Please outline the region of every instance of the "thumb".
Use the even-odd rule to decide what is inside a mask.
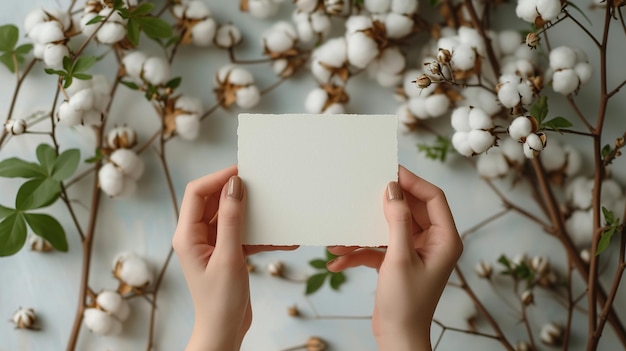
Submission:
[[[387,254],[389,256],[399,258],[408,258],[415,254],[412,238],[412,214],[405,198],[403,191],[397,182],[390,182],[387,187],[385,194],[385,198],[383,207],[385,216],[389,227],[389,234]]]
[[[215,250],[223,253],[242,254],[242,238],[241,240],[243,222],[243,218],[245,206],[245,191],[242,179],[235,175],[229,179],[227,184],[223,187],[219,204],[219,208],[217,222],[217,234]]]

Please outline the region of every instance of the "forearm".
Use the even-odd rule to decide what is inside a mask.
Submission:
[[[431,351],[430,337],[429,332],[417,333],[399,333],[392,335],[380,336],[376,338],[379,351]]]

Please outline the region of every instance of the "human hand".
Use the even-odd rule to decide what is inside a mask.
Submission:
[[[389,240],[386,252],[377,249],[353,247],[333,247],[328,249],[339,257],[327,264],[330,271],[341,271],[347,268],[363,265],[376,268],[379,272],[372,323],[373,333],[381,350],[430,350],[430,326],[436,306],[454,266],[464,248],[455,226],[454,221],[443,192],[435,186],[418,177],[400,165],[399,172],[399,183],[391,182],[387,188],[384,201],[384,211],[389,227]]]
[[[193,301],[195,314],[194,327],[187,350],[239,350],[244,336],[251,324],[251,308],[246,255],[262,251],[293,249],[296,247],[260,246],[242,246],[242,225],[246,199],[246,192],[242,181],[237,175],[237,166],[233,166],[190,182],[187,186],[181,207],[179,219],[172,245],[179,259]]]

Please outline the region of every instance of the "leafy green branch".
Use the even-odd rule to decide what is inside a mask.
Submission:
[[[58,155],[53,147],[47,144],[40,144],[37,148],[36,152],[38,163],[24,161],[18,158],[9,158],[0,162],[0,177],[29,179],[18,188],[14,209],[0,205],[0,256],[8,256],[17,253],[25,243],[27,235],[27,224],[34,233],[47,240],[55,249],[65,252],[68,248],[65,231],[58,221],[50,215],[39,213],[33,213],[28,211],[44,208],[51,205],[59,199],[62,189],[62,181],[72,176],[78,166],[80,159],[80,152],[76,149],[67,150]]]
[[[24,44],[16,47],[19,39],[19,29],[14,25],[9,24],[7,25],[0,26],[0,60],[13,74],[17,71],[19,64],[24,62],[24,56],[32,50],[33,46],[32,44]]]
[[[526,281],[527,287],[531,287],[535,278],[535,273],[529,265],[524,261],[518,263],[512,262],[504,255],[500,255],[497,262],[501,264],[504,268],[501,274],[510,276],[516,281]]]
[[[537,102],[531,106],[530,111],[530,115],[537,121],[538,127],[537,125],[538,130],[551,129],[557,132],[562,133],[560,129],[573,127],[573,125],[570,121],[565,118],[561,116],[555,117],[549,120],[545,120],[547,116],[549,111],[548,106],[548,100],[547,96],[541,96]]]
[[[97,57],[93,56],[85,57],[80,57],[74,61],[73,61],[67,56],[63,58],[63,70],[57,70],[49,68],[45,68],[45,72],[49,74],[55,74],[62,78],[63,82],[64,80],[63,88],[66,89],[72,84],[73,79],[88,80],[92,78],[91,74],[84,73],[89,69],[97,62]]]
[[[616,232],[621,231],[620,219],[615,217],[613,212],[602,206],[602,212],[604,216],[605,220],[605,228],[602,234],[596,250],[596,255],[600,254],[607,249],[610,244],[611,240],[613,236]]]
[[[345,274],[342,272],[332,272],[327,269],[327,263],[337,257],[327,250],[326,251],[326,259],[321,258],[312,260],[308,263],[313,267],[321,272],[314,274],[307,279],[306,288],[306,295],[312,294],[318,290],[323,286],[325,281],[329,278],[329,284],[333,290],[338,290],[340,287],[346,280]]]
[[[441,136],[438,136],[434,144],[430,145],[423,143],[418,143],[417,146],[419,152],[425,153],[426,157],[433,160],[437,160],[441,162],[445,162],[448,154],[453,150],[452,145],[449,139]]]

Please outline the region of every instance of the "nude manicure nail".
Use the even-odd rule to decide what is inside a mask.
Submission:
[[[241,178],[237,176],[233,176],[229,179],[228,186],[226,196],[237,200],[241,200],[243,195],[243,186]]]
[[[387,195],[388,201],[401,200],[403,200],[403,192],[398,183],[396,182],[391,182],[388,184],[387,191]]]

